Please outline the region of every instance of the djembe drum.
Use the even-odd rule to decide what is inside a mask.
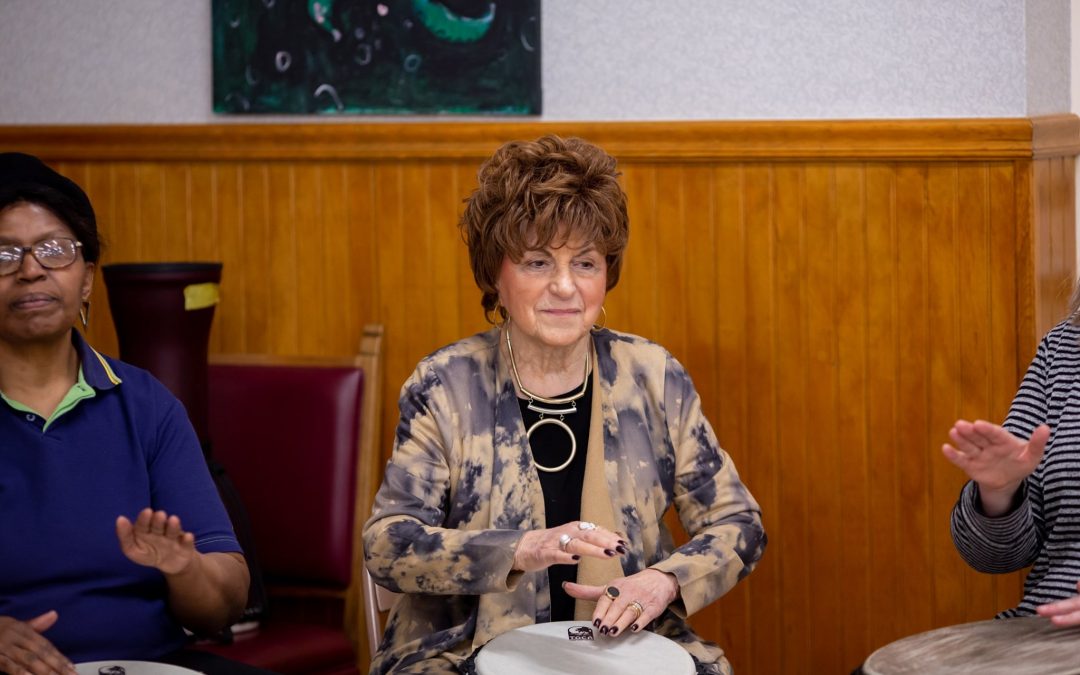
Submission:
[[[696,667],[688,652],[672,640],[650,632],[629,633],[615,638],[602,636],[587,623],[562,621],[529,625],[499,635],[486,644],[475,656],[474,664],[476,675],[565,675],[569,673],[585,673],[591,675],[694,675]]]
[[[1080,627],[1058,628],[1042,617],[1021,618],[983,621],[946,627],[907,637],[880,648],[871,655],[863,666],[865,675],[910,675],[932,673],[936,675],[968,675],[974,673],[981,675],[1080,675]]]

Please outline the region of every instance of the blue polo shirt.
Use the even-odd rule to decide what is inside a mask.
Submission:
[[[59,621],[43,635],[74,662],[108,659],[153,659],[183,646],[186,641],[182,628],[167,610],[165,578],[159,571],[133,563],[122,554],[115,532],[116,517],[122,514],[133,520],[145,506],[179,516],[183,527],[194,534],[199,552],[241,552],[231,524],[205,463],[198,439],[180,402],[148,372],[96,353],[74,329],[72,340],[79,356],[84,390],[66,410],[61,409],[49,421],[9,401],[0,402],[0,615],[26,620],[50,610],[58,611]]]

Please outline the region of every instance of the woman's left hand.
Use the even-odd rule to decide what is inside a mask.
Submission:
[[[196,556],[193,534],[182,529],[179,517],[147,508],[140,512],[134,523],[123,516],[118,517],[116,524],[116,532],[122,551],[126,557],[138,564],[155,568],[166,574],[177,574],[186,570]]]
[[[660,616],[678,596],[679,587],[675,576],[655,569],[647,569],[627,577],[616,579],[604,586],[592,586],[566,582],[563,587],[571,597],[597,602],[593,617],[593,625],[600,629],[601,634],[615,636],[630,631],[639,632],[651,621]],[[609,587],[616,590],[610,594],[616,596],[613,600],[608,593]]]
[[[1054,625],[1064,627],[1080,625],[1080,595],[1072,597],[1039,606],[1036,609],[1038,615],[1049,618]],[[1077,586],[1080,592],[1080,581]]]

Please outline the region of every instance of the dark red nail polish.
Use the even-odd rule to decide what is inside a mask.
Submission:
[[[606,555],[610,557],[615,555],[614,551],[610,549],[605,549],[604,552]]]
[[[628,546],[628,543],[625,541],[621,539],[617,541],[619,542],[618,543],[623,546]]]
[[[574,554],[573,556],[572,554],[572,559],[576,561],[580,560],[580,555],[576,554]]]
[[[639,627],[639,625],[635,623],[631,626],[631,630],[635,632],[638,631]]]
[[[615,636],[617,633],[619,629],[617,627],[613,627],[610,631],[610,633],[608,633],[612,636]]]
[[[626,549],[622,546],[621,545],[616,547],[616,551],[621,554],[625,554],[626,553]]]
[[[599,628],[601,623],[601,620],[599,619],[595,619],[593,623],[594,627]]]
[[[600,628],[600,633],[603,635],[607,635],[609,631],[608,632],[608,627],[604,626]]]

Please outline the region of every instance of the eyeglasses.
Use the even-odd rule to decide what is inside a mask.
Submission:
[[[51,238],[34,243],[30,246],[8,245],[0,245],[0,276],[12,274],[19,270],[21,266],[26,253],[31,253],[40,265],[47,269],[60,269],[70,265],[77,259],[78,249],[82,247],[82,243],[69,238]]]

